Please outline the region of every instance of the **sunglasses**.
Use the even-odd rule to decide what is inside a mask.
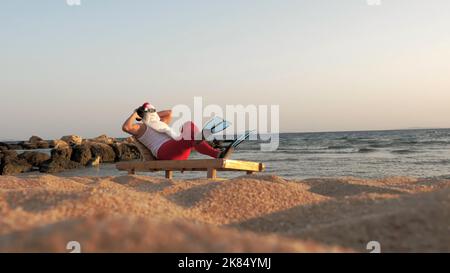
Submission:
[[[152,108],[147,108],[145,109],[141,107],[142,108],[137,109],[137,113],[139,117],[140,118],[136,118],[137,121],[141,121],[144,116],[145,113],[153,113],[157,112],[156,109]]]

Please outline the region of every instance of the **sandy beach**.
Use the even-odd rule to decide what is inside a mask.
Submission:
[[[83,252],[368,252],[366,246],[369,241],[380,241],[382,252],[450,252],[450,180],[407,178],[403,177],[369,180],[346,177],[329,179],[286,180],[273,175],[243,176],[228,180],[170,180],[146,176],[77,177],[65,178],[46,174],[23,177],[9,176],[0,176],[0,252],[68,252],[65,245],[70,241],[79,241]]]

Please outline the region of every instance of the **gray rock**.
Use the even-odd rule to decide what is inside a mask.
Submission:
[[[1,152],[1,157],[0,155],[1,160],[0,163],[5,162],[9,160],[17,158],[17,152],[14,150],[6,150]]]
[[[106,135],[101,135],[97,137],[89,140],[92,142],[97,142],[107,144],[113,144],[116,140],[113,138],[109,137]]]
[[[8,144],[8,148],[11,150],[22,150],[23,148],[21,144]]]
[[[67,145],[63,145],[58,148],[53,149],[51,153],[51,158],[40,165],[39,170],[40,172],[49,173],[55,173],[70,169],[81,168],[84,166],[79,163],[70,160],[72,153],[72,148]]]
[[[50,147],[50,143],[36,136],[32,136],[28,141],[23,143],[22,145],[24,149],[46,149]]]
[[[116,154],[114,150],[111,146],[102,143],[92,142],[91,145],[91,153],[94,158],[98,156],[100,157],[102,163],[103,162],[115,162]]]
[[[22,145],[23,149],[28,150],[37,149],[37,147],[38,147],[36,143],[24,142]]]
[[[18,158],[26,161],[34,167],[38,167],[46,161],[50,159],[51,158],[50,155],[49,155],[45,153],[37,152],[32,151],[34,152],[25,152],[19,155]]]
[[[54,149],[69,148],[71,147],[68,143],[62,140],[53,140],[49,143],[51,148],[52,146]]]
[[[39,142],[43,141],[43,139],[37,136],[33,136],[27,141],[30,143],[37,144]]]
[[[84,166],[79,163],[67,159],[61,158],[52,158],[40,165],[39,171],[45,173],[56,173],[71,169],[81,168]]]
[[[116,161],[128,161],[138,159],[142,158],[141,157],[139,150],[136,146],[136,145],[129,143],[115,143],[110,146],[114,149],[114,150],[116,154]]]
[[[74,146],[72,150],[71,160],[79,163],[83,165],[85,165],[91,160],[92,156],[91,150],[91,146],[89,143],[85,143],[83,144]]]
[[[0,142],[0,150],[9,150],[10,149],[9,146],[10,148],[9,144],[2,142]]]
[[[16,157],[14,158],[5,159],[4,157],[0,166],[0,174],[3,175],[13,175],[25,172],[31,171],[32,169],[32,165],[28,163],[28,162],[22,159]]]
[[[41,141],[37,142],[37,148],[40,149],[46,149],[50,148],[50,144],[46,141]]]
[[[82,140],[83,140],[80,136],[74,135],[67,135],[69,136],[64,136],[60,139],[63,141],[64,141],[70,145],[78,145],[82,144]]]
[[[51,158],[54,159],[60,158],[70,160],[72,153],[72,148],[69,146],[63,146],[60,148],[56,148],[51,151]]]

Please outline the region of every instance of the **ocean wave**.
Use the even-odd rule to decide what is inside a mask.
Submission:
[[[376,148],[385,148],[392,147],[393,145],[393,143],[376,143],[369,145],[369,147]]]
[[[317,150],[300,150],[296,149],[298,150],[277,150],[277,153],[288,154],[325,154],[328,152]]]
[[[449,141],[435,140],[432,140],[428,141],[419,141],[418,143],[421,145],[450,145],[450,142]]]
[[[295,162],[299,161],[299,158],[294,158],[290,157],[292,158],[276,158],[263,160],[266,162]]]
[[[398,154],[410,154],[417,153],[417,151],[415,150],[406,149],[403,149],[399,150],[395,150],[391,151],[391,153]]]
[[[440,160],[435,160],[423,161],[415,162],[412,164],[419,165],[450,165],[450,159],[444,159]]]
[[[358,151],[358,153],[369,153],[378,151],[376,149],[366,148],[360,148]]]
[[[402,141],[397,141],[396,144],[405,145],[413,145],[420,144],[420,142],[415,140],[400,140]]]
[[[332,150],[350,149],[354,147],[346,145],[345,145],[331,145],[330,147],[329,145],[327,149]]]

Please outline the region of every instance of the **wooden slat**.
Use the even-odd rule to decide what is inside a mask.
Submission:
[[[251,171],[258,172],[264,170],[264,165],[261,163],[244,161],[232,160],[225,160],[224,163],[224,168],[230,170],[232,169],[246,171]]]
[[[217,171],[244,171],[248,174],[252,174],[255,172],[259,172],[264,170],[264,164],[255,162],[233,160],[215,159],[201,159],[199,160],[178,160],[180,161],[172,160],[160,160],[141,162],[143,161],[127,162],[120,162],[115,165],[118,170],[127,171],[131,174],[138,172],[146,172],[165,171],[165,176],[168,180],[173,178],[173,171],[207,171],[207,177],[210,179],[217,179]]]
[[[161,160],[141,162],[120,162],[116,164],[117,169],[125,171],[132,169],[136,171],[157,171],[166,170],[203,171],[210,168],[222,171],[249,171],[258,172],[264,170],[264,165],[260,163],[234,160],[214,159],[200,159],[198,160]]]
[[[121,162],[116,165],[119,170],[127,170],[133,168],[137,171],[160,170],[172,170],[193,169],[197,168],[201,169],[214,168],[222,168],[224,165],[224,159],[209,159],[205,160],[161,160],[141,162]]]

